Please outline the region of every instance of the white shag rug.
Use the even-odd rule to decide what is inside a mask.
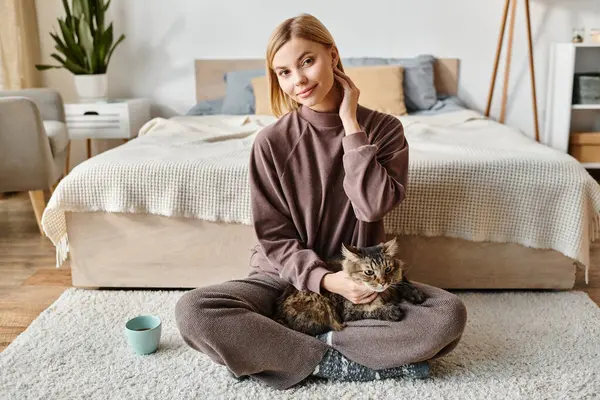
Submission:
[[[318,380],[306,381],[287,391],[274,390],[253,380],[237,381],[231,378],[223,367],[185,345],[175,325],[174,306],[184,291],[140,291],[88,290],[71,288],[36,319],[0,356],[0,398],[5,399],[212,399],[265,399],[282,398],[353,399],[357,398],[406,399],[589,399],[600,397],[600,309],[583,292],[552,292],[458,293],[468,308],[468,322],[462,341],[452,353],[432,362],[432,376],[425,380],[389,380],[365,383],[334,383]],[[137,356],[128,346],[123,331],[124,323],[132,317],[147,313],[157,314],[164,323],[159,351],[149,356]]]

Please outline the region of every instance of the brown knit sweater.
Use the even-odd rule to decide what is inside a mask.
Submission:
[[[322,277],[331,271],[323,260],[339,256],[342,243],[357,246],[372,246],[385,240],[383,217],[404,199],[407,180],[409,151],[401,122],[393,116],[371,110],[358,105],[357,119],[362,130],[346,136],[338,113],[321,113],[304,106],[287,114],[271,125],[263,129],[256,137],[250,159],[249,174],[252,213],[258,245],[253,248],[250,260],[251,268],[284,279],[300,290],[308,290],[319,293]]]

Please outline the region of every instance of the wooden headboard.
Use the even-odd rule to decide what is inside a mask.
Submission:
[[[261,59],[204,59],[195,61],[196,101],[215,99],[224,96],[226,87],[223,78],[224,73],[229,71],[249,69],[258,69],[265,68],[265,62]],[[438,94],[456,95],[458,91],[459,60],[451,58],[441,58],[436,60],[434,67],[434,81]]]

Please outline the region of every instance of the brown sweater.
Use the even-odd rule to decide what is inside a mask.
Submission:
[[[308,290],[319,293],[322,277],[331,271],[323,260],[339,256],[342,243],[357,246],[372,246],[385,240],[383,217],[404,199],[407,180],[409,151],[401,122],[393,116],[371,110],[359,105],[356,119],[363,130],[346,136],[338,113],[320,113],[302,105],[299,110],[289,113],[261,131],[256,137],[250,158],[249,173],[252,212],[255,231],[259,244],[253,248],[250,263],[253,270],[282,278],[301,290]]]

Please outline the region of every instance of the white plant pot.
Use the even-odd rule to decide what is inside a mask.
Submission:
[[[85,102],[93,102],[107,100],[107,74],[97,74],[93,75],[74,75],[74,81],[77,93],[78,93],[80,101]]]

